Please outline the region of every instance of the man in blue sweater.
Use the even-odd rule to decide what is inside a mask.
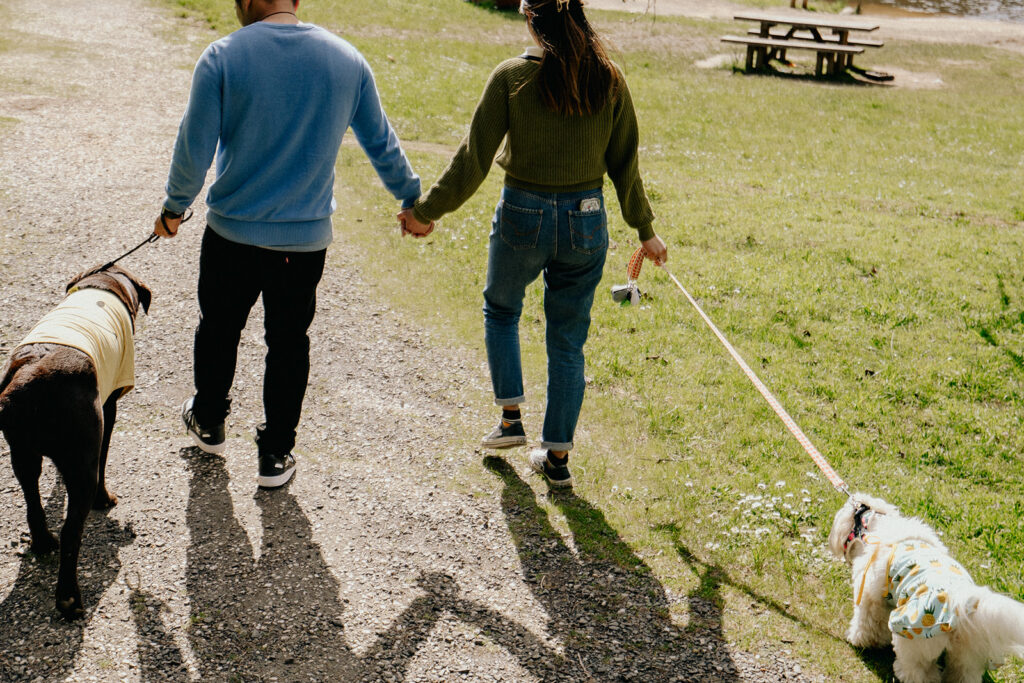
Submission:
[[[182,418],[192,439],[204,452],[222,453],[225,446],[224,422],[229,411],[240,333],[257,298],[263,296],[267,350],[263,395],[265,423],[257,428],[260,487],[284,486],[295,470],[293,448],[309,371],[309,327],[314,316],[316,289],[324,268],[326,249],[332,238],[334,167],[343,135],[350,126],[384,184],[405,209],[420,195],[420,180],[412,170],[383,111],[370,68],[354,46],[320,27],[297,21],[297,0],[234,0],[242,28],[208,46],[195,67],[189,100],[178,132],[162,210],[153,230],[162,237],[174,237],[185,212],[202,188],[209,165],[216,157],[216,176],[207,193],[207,226],[201,246],[198,294],[200,317],[194,341],[194,380],[197,393],[182,406]]]

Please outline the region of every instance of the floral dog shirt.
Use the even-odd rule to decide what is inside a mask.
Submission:
[[[974,585],[968,572],[958,563],[942,551],[921,541],[899,543],[893,548],[888,564],[888,579],[886,599],[893,608],[888,621],[889,628],[894,634],[911,639],[918,637],[929,638],[939,634],[952,632],[964,614],[950,605],[948,594],[955,587]],[[969,607],[969,614],[978,607],[976,602]]]

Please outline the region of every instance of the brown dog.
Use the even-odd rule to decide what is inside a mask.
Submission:
[[[45,316],[14,351],[0,381],[0,427],[10,447],[12,467],[25,495],[32,552],[41,554],[55,550],[59,545],[47,526],[38,487],[43,454],[50,458],[60,473],[68,493],[68,510],[60,538],[60,557],[55,606],[69,620],[85,615],[77,579],[77,563],[84,523],[90,509],[108,509],[118,502],[105,487],[105,464],[116,412],[116,400],[134,386],[134,326],[139,307],[148,312],[152,292],[126,269],[116,266],[79,273],[66,287],[68,294],[62,304]]]

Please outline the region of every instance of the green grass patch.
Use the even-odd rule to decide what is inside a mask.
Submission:
[[[884,497],[941,529],[950,548],[980,582],[1024,599],[1024,487],[1022,481],[1024,382],[1024,223],[1021,54],[982,48],[894,41],[865,57],[910,72],[939,72],[945,86],[933,91],[735,74],[730,68],[698,69],[694,62],[723,51],[717,37],[736,28],[726,23],[594,13],[593,20],[610,39],[629,79],[642,129],[641,169],[670,252],[670,267],[851,486]],[[825,539],[834,510],[842,502],[663,273],[647,265],[640,282],[648,297],[636,308],[614,306],[607,288],[621,281],[637,238],[621,221],[609,186],[612,244],[587,349],[589,385],[573,461],[578,493],[590,506],[576,510],[542,504],[557,531],[608,550],[620,565],[649,570],[668,589],[721,602],[724,634],[740,648],[778,652],[780,640],[809,669],[843,681],[890,680],[891,657],[857,653],[842,641],[851,601],[848,568],[826,556]],[[375,72],[387,112],[426,184],[437,178],[464,132],[487,75],[499,60],[517,53],[529,40],[519,17],[457,2],[338,0],[302,6],[302,17],[333,29],[364,52]],[[393,217],[397,209],[357,147],[345,145],[338,160],[336,249],[350,250],[377,293],[459,353],[483,363],[481,304],[488,231],[502,176],[496,168],[474,197],[425,240],[399,239]],[[529,289],[522,324],[529,431],[540,430],[544,382],[542,291],[538,284]],[[495,415],[479,391],[479,419],[463,419],[447,453],[467,452]],[[220,30],[234,28],[229,2],[180,0]],[[475,455],[466,458],[462,477],[494,488],[499,483]],[[1024,676],[1018,661],[1004,670],[1002,681]],[[618,537],[610,545],[602,535],[609,526]]]

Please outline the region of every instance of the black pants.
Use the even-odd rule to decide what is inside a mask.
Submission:
[[[196,392],[193,408],[200,424],[213,425],[224,421],[230,406],[229,394],[235,371],[240,334],[258,297],[262,294],[265,316],[266,363],[263,390],[265,425],[258,429],[257,444],[261,453],[287,453],[293,448],[309,372],[309,340],[307,332],[315,314],[316,290],[324,269],[326,250],[311,252],[284,252],[240,244],[224,239],[207,226],[202,242],[198,288],[200,318],[194,341],[194,376]]]

